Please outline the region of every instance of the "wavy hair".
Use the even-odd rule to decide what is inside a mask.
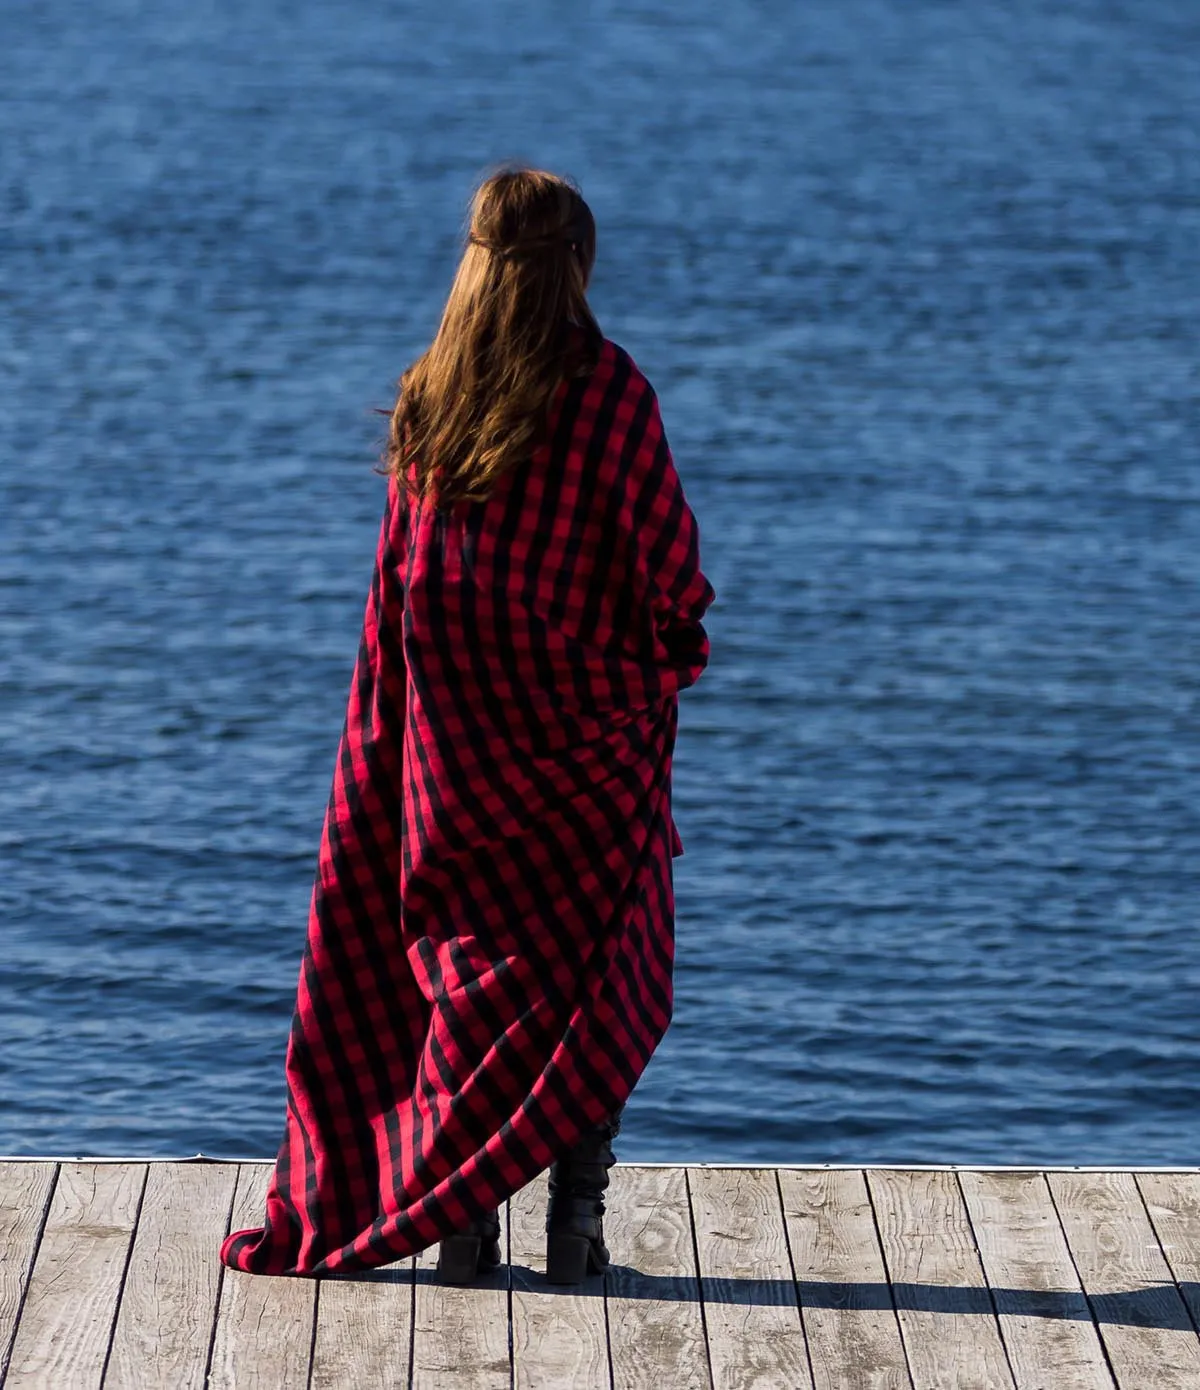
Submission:
[[[485,178],[471,198],[466,244],[432,345],[402,374],[388,436],[385,466],[413,495],[431,496],[439,507],[461,498],[480,500],[488,495],[501,475],[528,457],[543,438],[556,386],[565,378],[590,374],[598,359],[602,335],[587,303],[586,291],[595,257],[596,236],[593,215],[572,180],[524,166],[505,168]],[[581,340],[572,335],[572,323],[584,329]]]

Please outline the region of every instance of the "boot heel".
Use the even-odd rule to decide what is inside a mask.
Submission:
[[[479,1236],[456,1234],[443,1239],[440,1245],[437,1271],[442,1281],[451,1284],[464,1284],[472,1282],[477,1278],[483,1238]]]
[[[585,1237],[562,1233],[549,1233],[547,1241],[546,1281],[555,1284],[576,1284],[584,1281],[588,1274],[592,1243]]]

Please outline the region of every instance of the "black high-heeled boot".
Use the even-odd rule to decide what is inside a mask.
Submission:
[[[500,1221],[498,1209],[492,1209],[482,1217],[471,1222],[461,1231],[445,1238],[440,1243],[437,1270],[442,1282],[450,1284],[465,1284],[491,1272],[500,1264]]]
[[[546,1220],[547,1243],[546,1278],[550,1284],[573,1284],[581,1282],[590,1274],[603,1273],[610,1263],[610,1253],[604,1242],[602,1220],[605,1210],[603,1195],[609,1184],[609,1170],[615,1161],[611,1143],[620,1130],[623,1105],[599,1125],[586,1132],[575,1146],[553,1163],[549,1171],[549,1197]]]

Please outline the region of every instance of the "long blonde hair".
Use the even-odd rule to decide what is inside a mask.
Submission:
[[[417,496],[433,496],[440,507],[460,498],[483,499],[505,471],[528,458],[544,434],[550,403],[562,378],[589,374],[597,363],[602,337],[585,295],[595,257],[595,222],[575,183],[543,170],[509,166],[485,178],[472,196],[466,244],[432,345],[402,374],[389,431],[386,468]],[[572,323],[583,329],[581,340],[572,335]]]

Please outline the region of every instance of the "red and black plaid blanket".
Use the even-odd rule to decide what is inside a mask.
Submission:
[[[287,1125],[268,1192],[264,1226],[228,1235],[220,1259],[244,1272],[301,1275],[382,1265],[422,1250],[518,1190],[628,1097],[671,1020],[674,925],[672,857],[683,852],[670,809],[678,691],[699,679],[709,655],[702,616],[716,594],[700,570],[697,527],[671,457],[653,390],[626,352],[606,339],[596,372],[560,383],[544,444],[484,502],[459,502],[446,511],[413,500],[391,479],[325,824],[286,1062]]]

